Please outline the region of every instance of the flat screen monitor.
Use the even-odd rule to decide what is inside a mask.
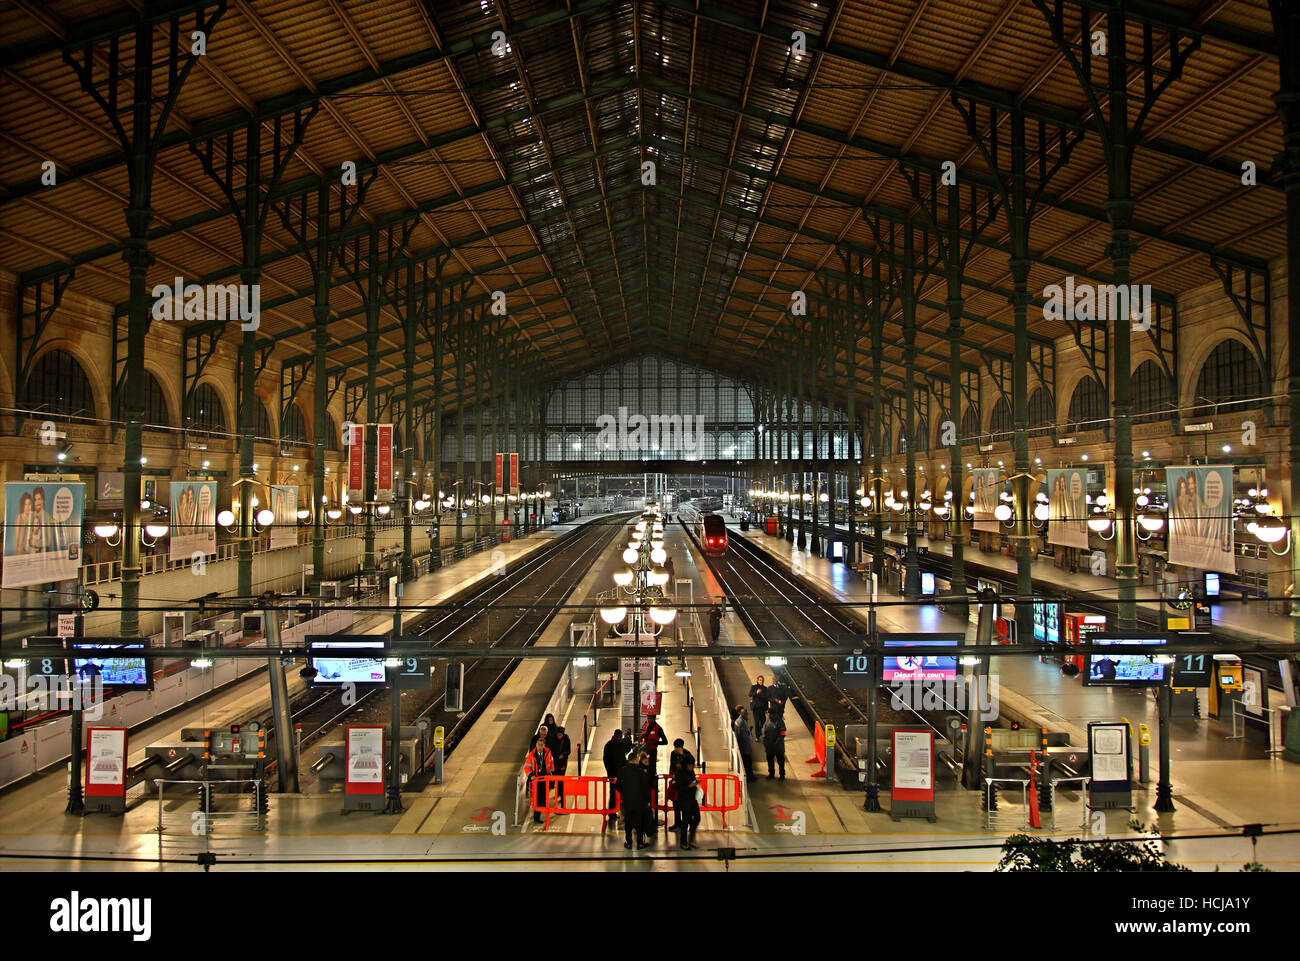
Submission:
[[[387,679],[382,657],[366,657],[365,652],[369,649],[382,650],[385,644],[382,639],[370,641],[311,642],[312,666],[317,671],[312,683],[320,685],[340,686],[344,684],[384,684]]]
[[[1127,646],[1165,644],[1166,639],[1158,637],[1108,637],[1094,634],[1086,638],[1087,642],[1115,647],[1114,652],[1088,653],[1083,683],[1087,686],[1148,686],[1162,684],[1167,678],[1169,665],[1157,662],[1153,654],[1127,654],[1122,650]]]
[[[921,577],[921,594],[927,596],[933,596],[935,593],[935,575],[931,572],[922,572]]]
[[[883,660],[882,681],[886,683],[893,681],[951,680],[957,677],[957,656],[939,655],[910,656],[901,653],[895,656],[886,656]],[[886,648],[902,648],[917,646],[916,642],[907,641],[903,642],[885,639]],[[957,646],[955,641],[937,640],[933,642],[926,642],[926,646]]]
[[[72,651],[86,655],[73,658],[73,670],[78,683],[94,683],[97,677],[106,689],[123,690],[151,690],[153,685],[153,676],[146,658],[129,656],[128,651],[144,649],[144,643],[99,643],[79,642],[72,645]]]
[[[1035,640],[1048,643],[1057,644],[1061,642],[1060,623],[1060,604],[1053,602],[1033,602],[1033,623]]]
[[[1205,597],[1216,597],[1220,596],[1220,574],[1216,572],[1205,572]]]

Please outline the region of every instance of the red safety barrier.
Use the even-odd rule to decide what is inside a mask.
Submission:
[[[701,813],[712,811],[721,813],[724,829],[726,825],[726,813],[740,808],[743,801],[740,776],[732,774],[697,774],[696,777],[705,795],[699,805]],[[652,807],[656,812],[671,809],[673,803],[667,800],[667,787],[673,775],[669,774],[657,775],[654,795],[652,799]],[[661,794],[665,799],[660,801]]]
[[[617,813],[620,808],[618,795],[610,778],[591,776],[545,775],[542,780],[545,789],[546,803],[543,807],[536,804],[536,783],[529,784],[533,811],[545,814],[544,828],[548,826],[551,814],[599,814],[602,819],[602,832],[606,831],[609,815]],[[562,785],[563,791],[562,801],[559,793]]]
[[[815,756],[807,760],[806,763],[820,763],[820,770],[811,776],[816,777],[825,777],[826,753],[826,745],[825,732],[821,722],[815,722],[814,734]]]

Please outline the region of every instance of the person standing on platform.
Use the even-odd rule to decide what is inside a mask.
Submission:
[[[668,744],[666,734],[654,716],[649,716],[641,732],[642,746],[647,755],[648,760],[647,764],[652,798],[657,799],[657,753],[659,748]],[[659,823],[656,814],[652,811],[650,816],[655,824]]]
[[[624,814],[625,848],[632,849],[634,833],[639,847],[645,846],[648,842],[646,836],[650,814],[651,782],[648,771],[648,756],[642,750],[620,770],[617,779],[617,788]]]
[[[539,808],[546,807],[547,797],[545,777],[554,773],[554,763],[552,753],[546,745],[545,734],[538,734],[525,760],[524,769],[529,779],[529,792],[534,801],[534,823],[541,823],[543,819]]]
[[[776,712],[770,712],[763,729],[763,741],[767,759],[768,772],[767,779],[773,779],[776,766],[779,765],[780,775],[780,780],[785,780],[785,749],[784,740],[786,728],[784,722]]]
[[[779,677],[774,675],[773,682],[767,687],[767,709],[768,713],[775,712],[783,721],[785,704],[787,699],[787,692]]]
[[[763,675],[758,675],[755,684],[751,686],[749,693],[750,704],[755,731],[761,731],[767,717],[768,709],[768,695]]]
[[[572,748],[570,739],[563,726],[557,726],[555,730],[555,746],[553,750],[554,770],[555,775],[565,775]],[[565,796],[563,782],[558,782],[557,787],[557,794],[559,805],[563,806]]]
[[[674,821],[671,829],[676,829],[680,821],[680,811],[678,799],[679,783],[682,773],[688,765],[693,767],[695,760],[693,754],[686,749],[684,739],[678,738],[673,743],[673,748],[669,757],[669,799],[673,801]]]
[[[708,615],[709,629],[712,643],[715,645],[719,642],[722,614],[720,607],[716,604],[710,608]]]
[[[681,849],[691,849],[694,845],[696,832],[701,819],[700,802],[702,798],[701,786],[695,774],[693,764],[685,763],[680,770],[677,782],[678,792],[680,843]]]
[[[613,807],[613,802],[616,792],[616,782],[620,771],[627,762],[628,750],[630,742],[626,739],[622,730],[616,728],[611,738],[605,745],[603,751],[603,762],[607,777],[610,782],[607,799],[609,807]],[[611,823],[616,822],[617,814],[611,813],[609,816]]]
[[[745,772],[746,780],[749,781],[753,779],[753,735],[747,720],[744,705],[737,705],[734,711],[733,729],[735,733],[738,748]]]
[[[553,714],[549,713],[545,716],[543,724],[546,734],[546,742],[547,746],[554,755],[557,745],[557,730],[558,724]]]

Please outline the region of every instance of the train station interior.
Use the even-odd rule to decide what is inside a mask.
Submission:
[[[667,872],[1100,870],[1105,856],[1206,873],[1300,869],[1300,514],[1294,502],[1300,437],[1300,309],[1288,292],[1300,264],[1300,4],[1275,0],[0,0],[0,481],[4,485],[0,625],[0,871],[210,875],[247,871]]]

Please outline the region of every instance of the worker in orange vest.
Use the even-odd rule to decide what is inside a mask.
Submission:
[[[534,823],[541,823],[543,819],[540,809],[546,806],[547,797],[546,782],[541,778],[554,773],[554,761],[551,751],[546,745],[545,727],[540,734],[536,736],[524,763],[524,770],[529,778],[529,790],[534,799]]]

